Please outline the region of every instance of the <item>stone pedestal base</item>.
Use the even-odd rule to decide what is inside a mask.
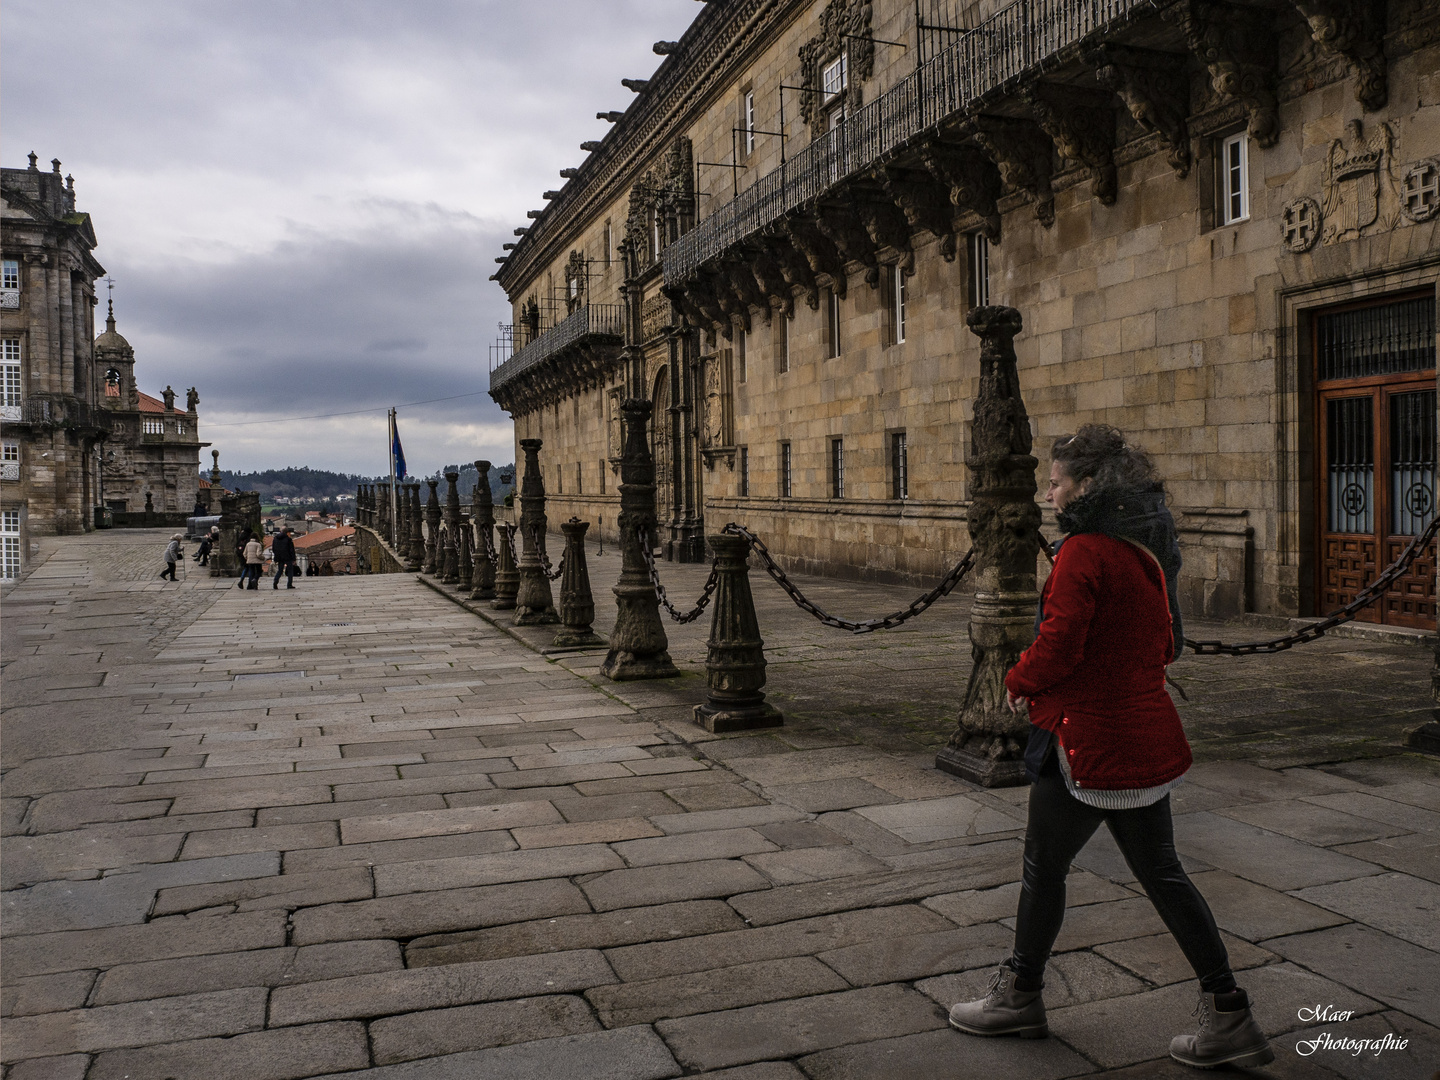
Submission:
[[[582,631],[573,631],[563,626],[556,633],[552,643],[553,647],[571,648],[608,645],[608,640],[597,635],[587,629]]]
[[[631,681],[677,677],[680,673],[673,663],[667,651],[639,654],[612,648],[600,671],[601,675],[613,681]]]
[[[1437,719],[1426,723],[1416,728],[1409,733],[1406,739],[1406,746],[1411,749],[1419,750],[1423,752],[1440,755],[1440,710],[1437,710]]]
[[[516,626],[552,625],[560,623],[559,616],[553,607],[534,608],[517,604],[512,622]]]
[[[986,787],[1000,787],[1019,786],[1027,783],[1023,761],[1011,759],[996,760],[947,746],[941,749],[936,756],[936,768],[965,780]]]
[[[784,726],[783,714],[767,702],[754,707],[731,709],[716,709],[704,704],[694,706],[694,723],[713,733],[721,733]]]

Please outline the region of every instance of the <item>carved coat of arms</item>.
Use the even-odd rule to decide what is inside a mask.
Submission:
[[[1359,238],[1368,227],[1378,225],[1382,229],[1394,228],[1398,214],[1398,193],[1393,168],[1393,134],[1388,124],[1379,122],[1367,138],[1358,119],[1347,123],[1346,138],[1333,140],[1327,159],[1323,210],[1324,228],[1322,242],[1327,245]]]

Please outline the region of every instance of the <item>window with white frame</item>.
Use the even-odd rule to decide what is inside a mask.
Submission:
[[[892,447],[892,499],[902,500],[909,498],[908,485],[908,445],[906,432],[896,432],[891,435]]]
[[[848,58],[844,52],[822,68],[821,87],[824,100],[827,104],[845,90],[848,85]]]
[[[1219,169],[1220,191],[1219,224],[1226,225],[1248,220],[1250,214],[1248,172],[1248,136],[1244,131],[1221,141]]]
[[[739,458],[738,481],[739,496],[743,498],[749,497],[750,490],[748,448],[743,446],[738,449]]]
[[[0,381],[3,381],[3,405],[5,409],[4,419],[19,419],[23,398],[21,372],[21,346],[19,338],[5,338],[0,345]]]
[[[20,296],[19,290],[20,282],[19,264],[17,260],[6,259],[0,262],[0,307],[8,309],[18,309]]]
[[[903,268],[897,265],[893,271],[894,276],[893,289],[893,324],[894,328],[893,339],[895,344],[903,343],[906,339],[907,276]]]
[[[779,493],[781,498],[792,498],[792,445],[788,442],[782,442],[780,446]]]
[[[20,460],[20,447],[18,442],[6,440],[0,446],[0,461],[8,463],[18,463]]]
[[[609,268],[612,263],[613,239],[612,227],[611,222],[607,220],[604,226],[604,241],[603,245],[604,253],[604,267]]]
[[[11,580],[18,578],[21,569],[20,532],[20,510],[0,510],[0,578]]]
[[[827,358],[835,358],[841,355],[841,332],[840,299],[837,291],[832,288],[827,291],[826,307],[827,311],[827,332],[826,336]]]
[[[967,234],[968,290],[969,307],[973,308],[988,305],[990,301],[989,286],[989,253],[988,242],[984,234],[978,231]]]
[[[4,441],[0,448],[0,479],[15,481],[20,479],[20,447],[18,442],[12,441]]]
[[[755,96],[753,90],[745,91],[743,102],[744,152],[747,156],[755,151]]]
[[[835,499],[841,499],[845,497],[844,452],[843,438],[831,438],[831,497]]]

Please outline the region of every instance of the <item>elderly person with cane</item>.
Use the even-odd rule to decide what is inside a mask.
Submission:
[[[184,533],[175,533],[172,537],[164,552],[165,568],[160,575],[161,579],[167,578],[173,582],[176,581],[176,567],[183,555],[182,543],[184,539]]]
[[[1043,591],[1036,639],[1006,677],[1007,703],[1014,712],[1027,703],[1032,727],[1025,757],[1031,788],[1014,949],[995,974],[986,998],[953,1006],[950,1025],[969,1034],[1041,1038],[1049,1034],[1042,997],[1044,968],[1065,918],[1066,876],[1074,858],[1103,822],[1200,980],[1199,1032],[1171,1040],[1171,1058],[1197,1068],[1264,1065],[1275,1057],[1231,971],[1227,953],[1209,907],[1181,866],[1174,844],[1169,794],[1192,764],[1190,750],[1165,682],[1166,668],[1184,644],[1175,584],[1181,560],[1174,525],[1150,459],[1110,426],[1086,425],[1054,444],[1048,495],[1064,533]]]

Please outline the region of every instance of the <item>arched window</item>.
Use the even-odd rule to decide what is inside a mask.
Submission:
[[[121,375],[119,371],[112,367],[105,372],[105,396],[111,398],[119,398],[121,395]]]

